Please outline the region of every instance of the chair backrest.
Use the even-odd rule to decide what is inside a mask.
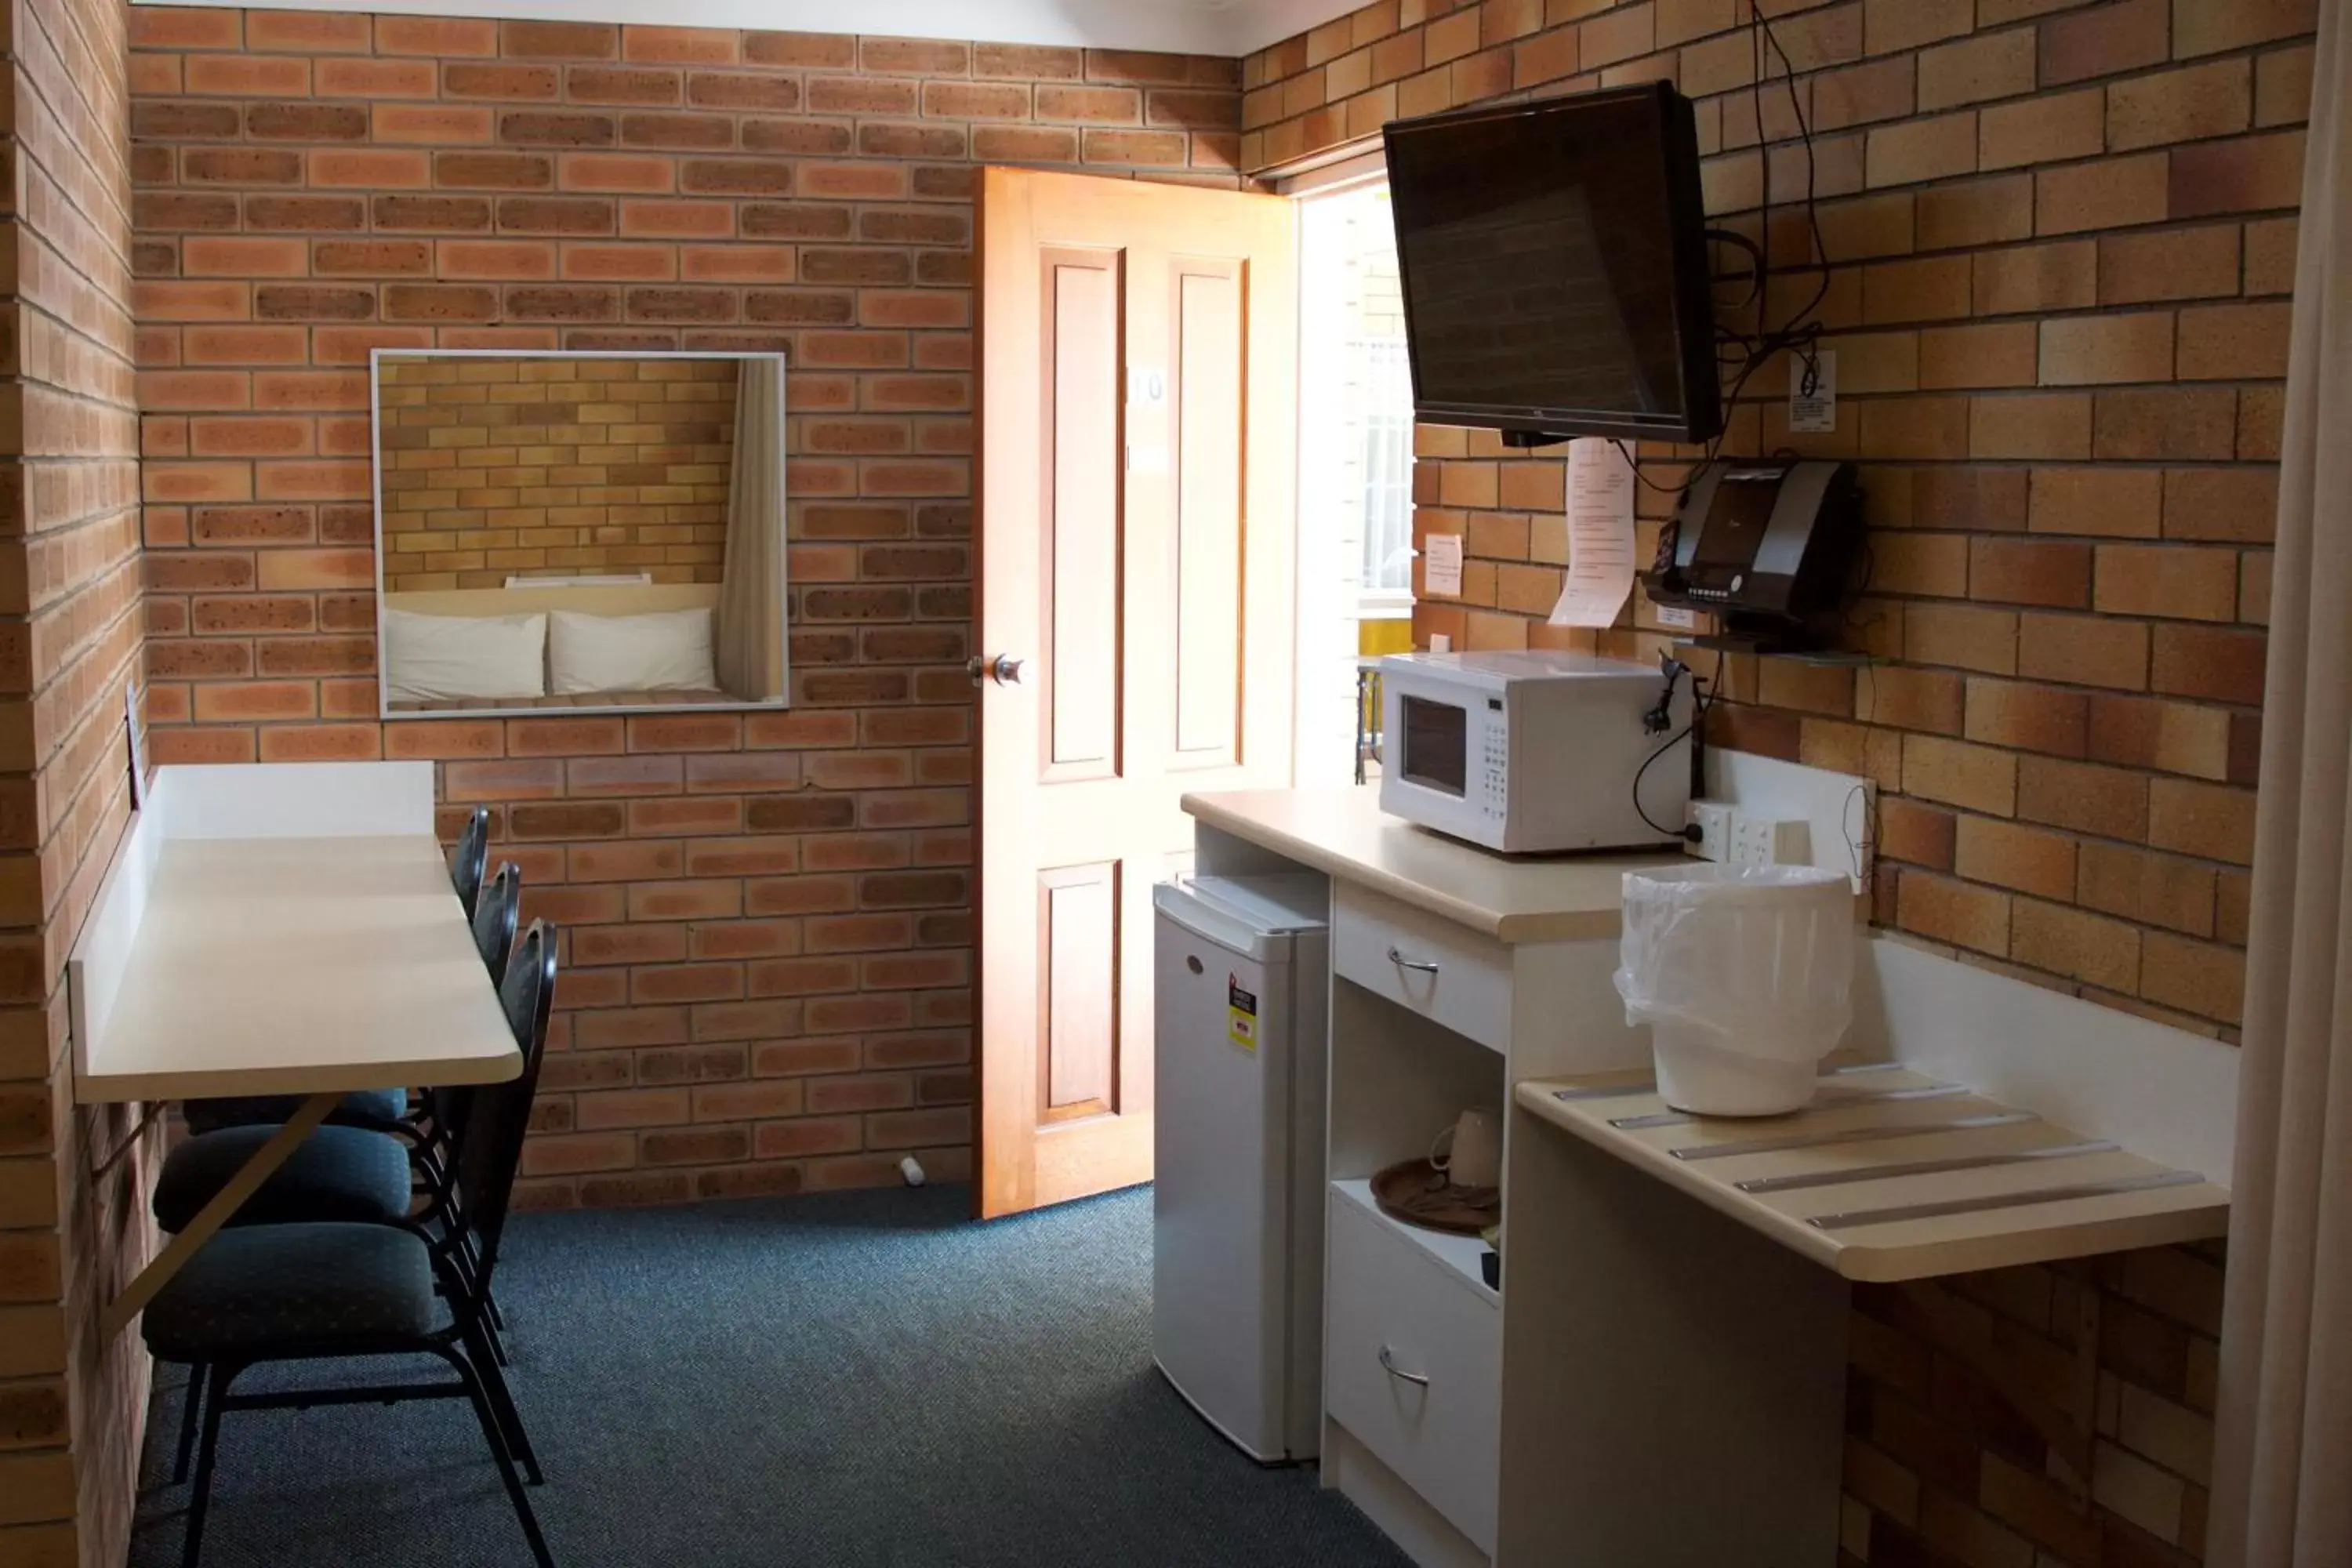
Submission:
[[[475,942],[494,987],[503,979],[519,929],[520,871],[515,863],[503,863],[477,900],[470,922]],[[478,1090],[474,1087],[434,1086],[425,1090],[434,1127],[453,1145],[460,1136]]]
[[[487,867],[489,814],[488,807],[477,807],[468,818],[450,853],[448,864],[452,884],[469,920],[473,916]]]
[[[481,1252],[479,1283],[486,1291],[493,1270],[530,1114],[549,1030],[557,971],[557,931],[548,921],[537,920],[518,942],[499,986],[501,1003],[524,1059],[521,1072],[514,1080],[478,1088],[457,1136],[457,1175],[465,1214],[476,1231]]]
[[[474,906],[471,923],[475,941],[494,984],[502,980],[519,930],[520,871],[513,862],[502,863]]]

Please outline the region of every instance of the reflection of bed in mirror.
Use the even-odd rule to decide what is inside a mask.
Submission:
[[[377,352],[374,356],[380,679],[385,717],[760,705],[787,702],[782,356],[772,355]]]

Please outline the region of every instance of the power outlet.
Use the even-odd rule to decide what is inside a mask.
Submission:
[[[1730,814],[1730,862],[1742,866],[1806,865],[1811,863],[1810,827],[1803,820],[1780,820],[1748,816],[1735,811]]]
[[[1727,803],[1694,799],[1686,806],[1686,824],[1698,827],[1701,836],[1696,840],[1685,840],[1685,847],[1686,855],[1711,861],[1726,861],[1731,858],[1733,809]]]

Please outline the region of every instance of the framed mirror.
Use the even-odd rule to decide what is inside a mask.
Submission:
[[[789,699],[785,540],[784,365],[782,354],[376,349],[371,355],[381,713],[384,719],[524,714],[582,709],[631,712],[787,705]]]

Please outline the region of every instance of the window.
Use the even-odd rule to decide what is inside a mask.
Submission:
[[[1355,776],[1355,751],[1360,736],[1359,669],[1370,657],[1411,647],[1414,424],[1400,279],[1389,195],[1375,157],[1338,183],[1303,195],[1300,202],[1300,408],[1297,783],[1335,784]]]
[[[1378,598],[1396,598],[1409,605],[1412,578],[1412,479],[1413,426],[1409,367],[1402,336],[1356,339],[1348,346],[1352,368],[1359,372],[1360,400],[1354,421],[1360,451],[1363,531],[1359,600],[1368,610]]]
[[[1376,181],[1307,198],[1302,206],[1302,426],[1314,470],[1302,486],[1305,526],[1322,530],[1342,546],[1353,618],[1398,618],[1410,614],[1412,481],[1413,424],[1398,264],[1387,184]]]

